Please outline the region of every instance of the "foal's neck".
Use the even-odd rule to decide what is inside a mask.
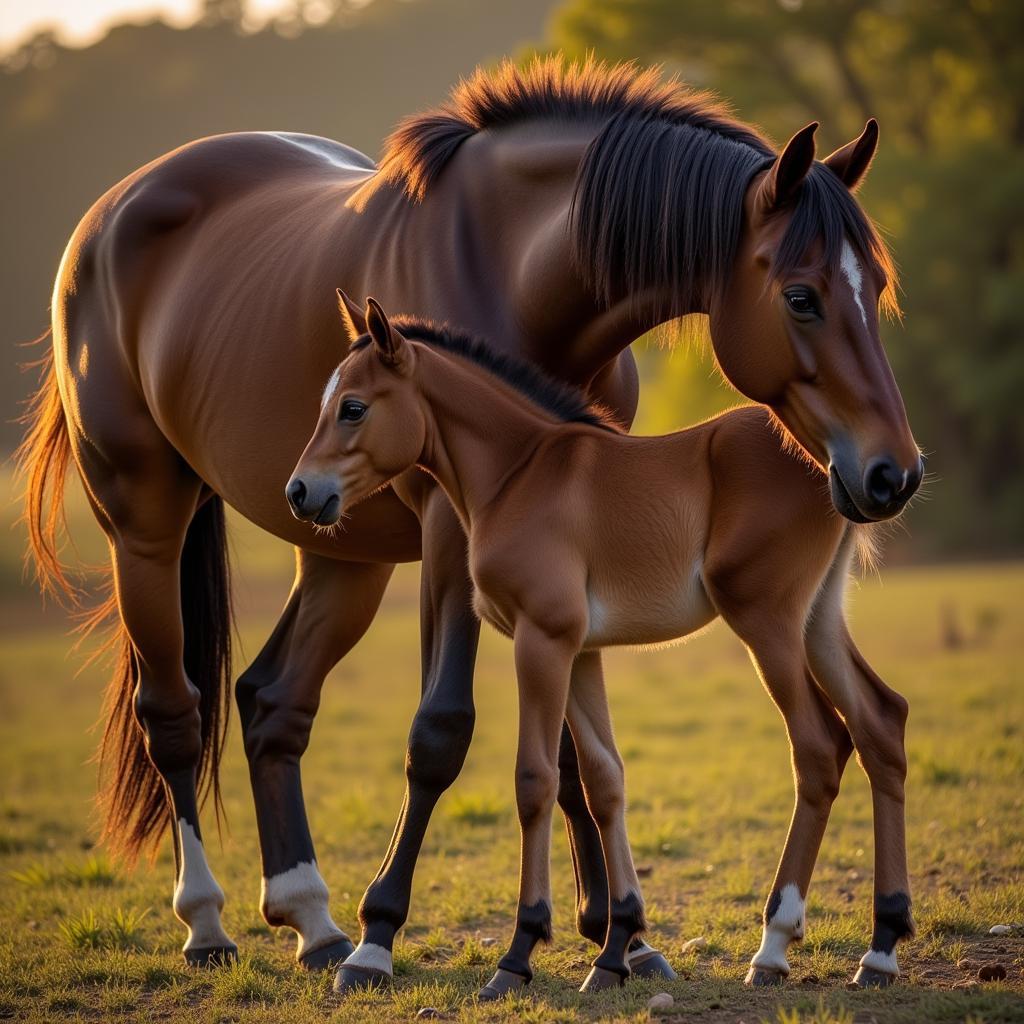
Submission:
[[[427,428],[425,446],[418,464],[439,481],[468,532],[475,517],[497,497],[511,477],[526,464],[539,445],[562,425],[553,415],[517,393],[513,387],[457,357],[442,355],[420,344],[417,354],[417,381],[426,406]]]

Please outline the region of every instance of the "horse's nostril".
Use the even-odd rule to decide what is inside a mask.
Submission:
[[[885,506],[893,502],[904,489],[906,482],[903,474],[899,472],[893,461],[885,457],[874,461],[869,465],[865,474],[864,489],[870,500],[879,506]]]
[[[298,512],[302,512],[307,493],[304,483],[299,479],[294,479],[288,486],[286,492],[287,499],[293,508]]]

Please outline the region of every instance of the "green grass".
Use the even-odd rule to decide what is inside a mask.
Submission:
[[[893,570],[855,586],[849,599],[855,634],[872,665],[910,700],[908,836],[919,935],[901,951],[904,980],[888,992],[850,992],[844,987],[869,939],[872,853],[870,794],[861,772],[851,763],[821,851],[810,899],[807,939],[790,957],[793,973],[785,990],[752,992],[741,981],[759,938],[759,915],[786,832],[792,795],[784,728],[738,644],[722,626],[680,649],[647,653],[611,651],[606,671],[631,794],[629,826],[650,912],[652,939],[681,970],[674,984],[632,983],[621,991],[583,999],[577,992],[594,952],[573,930],[573,880],[561,822],[554,827],[555,941],[536,956],[537,977],[528,994],[496,1006],[477,1006],[471,996],[492,971],[510,934],[516,891],[518,840],[513,791],[515,695],[509,643],[487,631],[481,645],[476,691],[478,725],[463,777],[439,805],[419,863],[409,924],[396,946],[396,989],[338,1001],[328,978],[296,970],[292,933],[268,928],[258,915],[260,869],[247,772],[236,725],[229,741],[223,779],[229,826],[219,843],[211,814],[206,816],[210,861],[228,897],[224,923],[243,953],[239,964],[220,971],[190,971],[179,958],[184,932],[170,910],[174,859],[166,842],[153,865],[128,873],[93,847],[91,753],[104,673],[69,654],[68,621],[15,582],[20,541],[12,533],[0,553],[0,618],[5,625],[0,689],[0,1019],[97,1021],[368,1022],[410,1021],[426,1005],[467,1023],[647,1020],[647,999],[664,988],[676,998],[666,1022],[1003,1022],[1024,1019],[1024,933],[990,940],[992,923],[1024,923],[1024,565]],[[311,823],[335,918],[354,931],[359,898],[384,853],[402,797],[404,743],[419,691],[416,570],[401,569],[369,637],[329,679],[303,771]],[[255,654],[287,592],[290,554],[245,528],[237,533],[242,662]],[[954,988],[972,976],[957,961],[999,958],[1009,970],[1007,982]],[[951,607],[969,641],[948,650],[941,637]],[[682,944],[700,935],[707,947],[682,956]]]

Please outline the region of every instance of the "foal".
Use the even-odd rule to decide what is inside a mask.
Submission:
[[[874,812],[876,927],[857,976],[861,984],[886,984],[898,974],[894,944],[913,932],[904,839],[905,701],[878,678],[852,643],[844,620],[843,595],[857,529],[833,513],[824,474],[781,440],[766,409],[749,405],[672,435],[650,438],[623,435],[579,395],[474,340],[412,320],[390,321],[370,299],[366,330],[327,386],[318,425],[287,487],[292,508],[316,509],[317,524],[336,524],[345,512],[414,464],[437,478],[468,533],[476,613],[513,639],[521,709],[515,792],[523,835],[518,918],[512,944],[480,998],[494,998],[531,980],[531,950],[550,935],[549,847],[561,724],[567,718],[576,745],[587,802],[600,833],[611,890],[608,935],[582,990],[621,984],[630,973],[626,948],[645,928],[643,903],[626,833],[623,766],[615,745],[597,653],[604,646],[659,643],[688,635],[721,615],[745,643],[788,728],[796,783],[796,809],[765,912],[763,940],[747,979],[758,985],[781,980],[788,972],[786,946],[804,936],[804,898],[844,764],[854,747],[871,783]]]

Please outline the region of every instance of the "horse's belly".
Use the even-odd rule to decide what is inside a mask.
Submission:
[[[641,593],[603,593],[595,588],[588,589],[589,628],[584,647],[590,649],[612,646],[643,646],[667,643],[684,638],[704,627],[716,617],[717,613],[704,588],[699,565],[694,565],[690,571],[669,585],[655,585]]]

